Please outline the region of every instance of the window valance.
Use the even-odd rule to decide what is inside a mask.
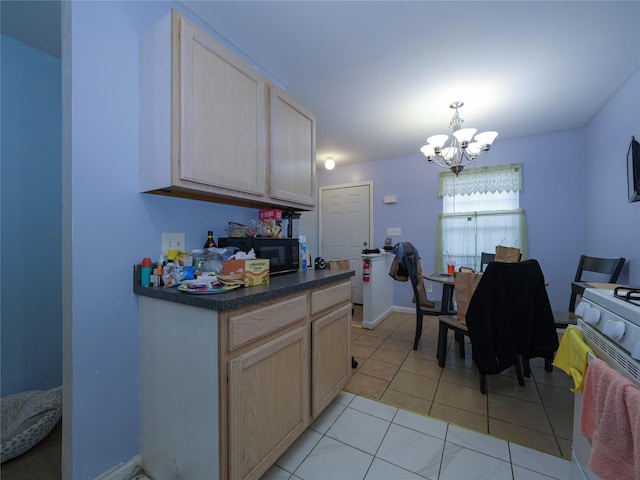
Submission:
[[[522,163],[496,166],[481,167],[470,169],[465,169],[463,173],[456,177],[452,172],[441,172],[440,176],[439,197],[461,195],[468,195],[478,193],[522,192]]]

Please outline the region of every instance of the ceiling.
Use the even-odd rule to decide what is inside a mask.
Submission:
[[[61,57],[61,2],[54,0],[0,0],[0,32],[4,35],[11,37],[56,57]]]
[[[180,1],[271,79],[316,113],[317,121],[317,156],[319,168],[327,157],[334,157],[336,165],[417,154],[428,136],[438,133],[449,133],[450,103],[459,99],[465,103],[460,113],[467,127],[500,132],[493,148],[499,148],[499,140],[583,127],[640,65],[640,1],[267,1],[194,1]],[[2,30],[4,34],[6,13],[30,5],[28,12],[37,28],[20,27],[32,37],[42,37],[55,14],[46,13],[56,2],[2,1]],[[39,39],[45,51],[53,41]],[[19,39],[20,32],[11,35]]]

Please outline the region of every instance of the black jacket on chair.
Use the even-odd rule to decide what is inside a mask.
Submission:
[[[507,263],[493,262],[488,265],[479,282],[471,299],[466,316],[466,320],[472,347],[473,359],[481,374],[498,373],[515,364],[519,355],[525,358],[552,356],[559,346],[551,307],[546,290],[544,278],[541,268],[536,260],[527,260],[519,263]]]

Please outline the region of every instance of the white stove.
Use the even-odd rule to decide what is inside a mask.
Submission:
[[[640,386],[640,302],[635,289],[617,289],[615,290],[588,288],[584,291],[582,299],[575,311],[578,327],[582,331],[585,341],[595,354],[589,358],[597,357],[603,360],[610,366]],[[573,457],[578,467],[573,478],[595,480],[599,477],[588,468],[591,449],[591,442],[580,434],[580,416],[582,408],[582,393],[577,393],[575,397],[573,441]],[[633,293],[628,297],[627,292]]]
[[[624,287],[618,287],[612,290],[606,289],[587,288],[583,295],[583,299],[593,302],[622,317],[640,326],[640,289],[635,289]]]
[[[587,288],[580,303],[576,308],[576,316],[586,338],[610,356],[633,377],[640,383],[640,319],[640,306],[622,299],[614,295],[614,290]],[[626,355],[619,355],[614,345],[623,349]]]

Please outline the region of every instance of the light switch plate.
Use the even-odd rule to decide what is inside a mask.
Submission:
[[[392,228],[387,228],[387,236],[400,236],[401,234],[401,228],[399,227],[394,227]]]
[[[162,233],[162,255],[168,255],[168,250],[172,249],[181,250],[185,250],[185,233]]]

